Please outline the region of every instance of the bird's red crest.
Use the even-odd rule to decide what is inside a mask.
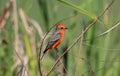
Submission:
[[[66,28],[63,24],[58,24],[57,23],[56,28],[62,28],[60,27]]]

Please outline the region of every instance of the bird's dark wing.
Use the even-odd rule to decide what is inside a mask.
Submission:
[[[46,50],[49,49],[53,44],[54,46],[54,43],[58,41],[60,38],[60,36],[59,31],[55,31],[55,32],[48,43],[48,44],[44,52],[48,51]]]

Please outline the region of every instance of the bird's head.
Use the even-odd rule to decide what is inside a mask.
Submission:
[[[62,30],[66,30],[68,28],[66,27],[62,24],[57,24],[56,27],[56,29]]]

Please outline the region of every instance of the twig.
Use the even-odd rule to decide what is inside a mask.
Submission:
[[[107,30],[100,34],[93,38],[95,39],[93,40],[97,39],[97,38],[107,34],[113,30],[120,25],[120,22],[117,22],[117,23]],[[88,41],[92,39],[90,39],[86,39],[83,41]]]
[[[112,1],[104,11],[95,19],[94,20],[91,24],[89,24],[87,28],[81,33],[80,34],[75,40],[73,43],[73,44],[70,45],[63,54],[59,56],[59,57],[55,62],[55,64],[54,64],[46,75],[46,76],[50,76],[49,75],[57,64],[60,60],[61,58],[62,60],[62,58],[74,45],[80,40],[84,33],[85,34],[91,26],[97,22],[97,19],[98,21],[100,17],[104,15],[104,13],[109,9],[107,8],[111,8],[109,7],[113,4],[114,0],[112,0]]]
[[[85,34],[90,27],[94,24],[96,23],[97,19],[95,19],[86,29],[81,33],[83,34],[81,34],[77,37],[73,43],[74,44],[71,44],[63,54],[59,56],[59,57],[56,61],[55,63],[47,74],[46,76],[48,76],[56,65],[60,60],[61,58],[62,60],[62,58],[74,45],[80,40],[83,35],[84,34]]]
[[[114,29],[120,25],[120,22],[117,23],[109,29],[102,33],[97,36],[98,37],[102,36],[110,32]]]

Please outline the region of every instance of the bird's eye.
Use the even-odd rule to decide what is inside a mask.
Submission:
[[[62,26],[61,29],[64,29]]]

